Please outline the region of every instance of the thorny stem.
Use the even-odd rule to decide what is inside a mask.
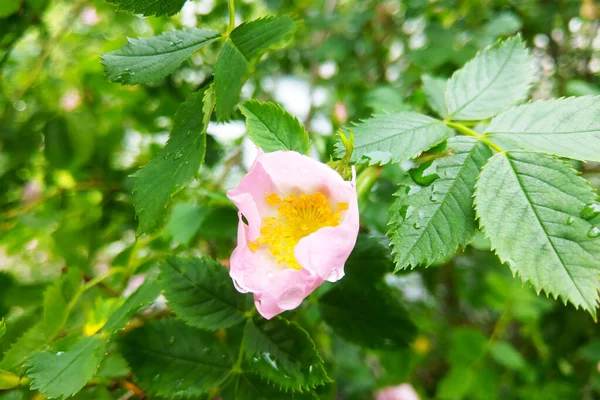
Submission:
[[[498,152],[505,152],[502,148],[494,143],[488,140],[485,135],[480,134],[474,131],[466,126],[465,125],[453,122],[445,121],[446,126],[455,130],[463,134],[474,137],[484,142],[490,147]]]

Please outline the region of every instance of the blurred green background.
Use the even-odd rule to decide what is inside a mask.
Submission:
[[[68,269],[78,268],[91,278],[118,266],[133,265],[140,276],[153,271],[156,261],[172,253],[210,255],[226,262],[235,244],[237,215],[223,193],[238,182],[257,152],[245,136],[242,115],[229,123],[209,125],[207,160],[197,180],[174,198],[164,229],[136,241],[131,174],[156,156],[166,141],[176,107],[210,78],[219,48],[216,44],[203,49],[168,77],[152,85],[124,86],[106,81],[99,55],[120,48],[128,37],[149,36],[180,27],[209,27],[222,30],[227,26],[227,3],[219,0],[188,1],[180,14],[169,18],[144,18],[114,11],[114,7],[100,0],[0,0],[0,317],[9,321],[9,330],[0,343],[0,352],[39,318],[43,288]],[[277,101],[304,122],[314,142],[313,156],[329,160],[336,130],[344,124],[386,111],[413,110],[428,112],[420,82],[423,74],[446,77],[498,38],[521,32],[535,59],[536,79],[532,92],[533,99],[600,93],[600,5],[593,0],[457,0],[453,1],[295,0],[245,0],[236,5],[238,23],[268,14],[292,13],[304,21],[290,46],[265,56],[244,88],[241,97]],[[337,383],[323,391],[322,399],[369,399],[380,387],[407,382],[415,387],[423,399],[600,399],[600,340],[598,326],[587,313],[537,294],[497,261],[483,235],[478,235],[472,245],[443,265],[386,276],[387,284],[396,288],[420,331],[412,347],[401,352],[371,352],[355,346],[334,335],[321,321],[313,303],[307,301],[298,312],[297,319],[311,334]],[[380,236],[386,233],[387,211],[396,188],[412,165],[387,165],[369,195],[360,200],[363,233]],[[93,292],[80,304],[75,323],[88,328],[104,318],[101,310],[112,294],[136,283],[134,278],[107,283],[103,293]],[[122,398],[128,391],[126,384],[85,389],[78,398]],[[595,188],[600,188],[600,164],[577,165]],[[0,400],[33,398],[35,394],[24,391],[0,392]],[[126,369],[115,381],[127,382]]]

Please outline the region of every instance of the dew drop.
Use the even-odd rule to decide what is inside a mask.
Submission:
[[[574,221],[574,218],[573,217],[569,217],[566,222],[568,226],[569,225],[572,225]]]
[[[419,230],[421,229],[421,225],[417,223],[414,223],[413,226],[414,229]]]
[[[593,227],[588,231],[587,236],[591,238],[596,238],[600,236],[600,228],[598,227]]]
[[[173,336],[171,336],[168,341],[169,344],[172,345],[175,343],[175,337]]]
[[[401,215],[405,220],[410,218],[414,211],[415,211],[415,207],[411,206],[403,206],[402,208],[401,206],[400,213]]]
[[[65,353],[62,352],[60,351],[56,353],[56,356],[60,356]]]
[[[174,42],[170,42],[170,44],[169,42],[170,46],[177,46],[183,43],[183,39],[182,41],[181,39]]]
[[[271,367],[277,371],[279,371],[279,367],[276,360],[274,356],[267,352],[263,352],[261,358],[268,363]]]
[[[177,160],[181,158],[182,158],[183,154],[183,151],[179,151],[174,155],[174,159]]]
[[[600,215],[600,204],[596,203],[590,203],[585,206],[582,210],[580,214],[582,218],[586,220],[590,220],[596,217],[596,216]]]
[[[337,269],[333,269],[335,270],[332,270],[327,278],[327,281],[332,282],[336,282],[340,277],[339,270]]]
[[[422,187],[417,185],[411,185],[413,186],[409,186],[409,189],[407,193],[410,197],[411,196],[421,191],[422,189]]]

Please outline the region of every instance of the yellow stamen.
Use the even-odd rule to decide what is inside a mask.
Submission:
[[[276,208],[278,212],[278,217],[271,217],[263,218],[260,232],[261,236],[256,241],[248,243],[248,247],[255,253],[261,245],[267,245],[278,263],[283,264],[290,268],[298,270],[303,269],[294,256],[294,249],[300,240],[324,227],[333,227],[339,225],[341,218],[341,212],[348,210],[348,203],[338,203],[335,213],[331,208],[325,195],[318,192],[311,195],[290,195],[282,199],[276,194],[268,194],[265,198],[267,204]]]

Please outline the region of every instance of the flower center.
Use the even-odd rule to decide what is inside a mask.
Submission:
[[[268,204],[276,208],[279,216],[263,218],[260,232],[261,236],[253,242],[248,243],[248,247],[255,253],[262,244],[268,246],[270,251],[276,259],[277,263],[284,263],[290,268],[298,270],[303,269],[294,256],[294,248],[300,240],[324,227],[333,227],[339,225],[342,211],[348,210],[348,203],[338,203],[335,213],[331,208],[325,195],[319,192],[311,195],[304,194],[299,196],[290,195],[282,199],[276,194],[268,194],[265,199]]]

